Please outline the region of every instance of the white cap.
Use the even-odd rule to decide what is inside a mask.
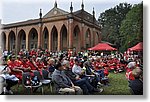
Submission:
[[[65,59],[62,63],[62,65],[68,64],[70,62],[66,60]]]
[[[136,65],[136,63],[134,62],[129,62],[127,66],[129,68],[135,67]]]

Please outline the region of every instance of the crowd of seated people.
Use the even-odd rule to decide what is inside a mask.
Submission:
[[[83,94],[90,94],[94,92],[102,92],[103,89],[97,89],[97,85],[98,86],[102,84],[107,84],[104,82],[108,81],[109,77],[109,72],[112,71],[115,73],[120,73],[118,72],[126,71],[126,76],[129,80],[129,76],[133,76],[128,74],[131,73],[132,69],[128,67],[128,63],[131,63],[131,61],[135,62],[137,66],[138,64],[141,68],[142,62],[137,56],[132,56],[128,54],[121,54],[123,53],[115,54],[103,55],[103,56],[96,54],[98,53],[91,52],[87,53],[87,52],[78,53],[78,54],[70,52],[49,52],[48,50],[38,49],[33,49],[30,51],[22,50],[21,49],[17,56],[13,52],[6,57],[5,55],[4,60],[7,60],[7,64],[11,71],[11,74],[16,75],[20,82],[22,79],[22,73],[26,72],[30,72],[31,76],[33,76],[33,71],[38,70],[42,76],[42,69],[46,69],[49,73],[50,77],[55,81],[57,78],[55,80],[56,72],[58,75],[58,71],[61,72],[65,72],[66,75],[70,80],[73,86],[79,86],[83,90]],[[58,66],[58,61],[61,66]],[[62,85],[61,88],[59,85],[59,89],[61,89]],[[61,69],[65,68],[64,69],[64,70]],[[57,72],[54,71],[58,70],[57,71]]]

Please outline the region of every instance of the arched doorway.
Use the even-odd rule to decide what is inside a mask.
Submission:
[[[18,49],[20,50],[21,49],[25,49],[26,47],[26,34],[24,30],[20,30],[18,34]]]
[[[32,28],[29,33],[29,43],[28,41],[29,46],[29,50],[33,49],[33,48],[37,49],[38,38],[38,34],[36,29],[34,28]]]
[[[68,47],[68,42],[67,33],[67,29],[65,25],[63,25],[60,32],[61,36],[61,50],[63,51],[67,51]]]
[[[58,45],[58,32],[55,26],[52,28],[51,35],[51,41],[52,47],[52,51],[57,51]]]
[[[15,34],[12,30],[9,34],[8,40],[9,44],[8,42],[9,45],[8,50],[10,51],[14,51],[16,46],[16,39]]]
[[[48,49],[49,43],[49,33],[47,27],[45,27],[43,33],[43,47],[44,49]]]
[[[91,47],[91,34],[89,28],[88,28],[85,35],[85,45],[86,49],[90,47]]]
[[[3,32],[2,31],[0,38],[0,44],[2,45],[0,45],[2,50],[6,50],[6,34]]]
[[[80,50],[80,43],[81,45],[80,40],[80,30],[78,26],[77,25],[74,29],[73,34],[73,50],[77,52]]]

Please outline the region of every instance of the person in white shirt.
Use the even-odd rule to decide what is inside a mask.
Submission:
[[[72,68],[72,72],[77,75],[79,75],[79,76],[83,74],[82,71],[82,69],[79,65],[79,60],[77,59],[75,59],[75,63]]]
[[[19,80],[15,75],[10,75],[11,71],[7,65],[5,66],[0,64],[0,69],[1,67],[0,74],[0,78],[3,79],[6,84],[7,85],[2,86],[2,89],[0,90],[1,92],[1,94],[13,94],[12,89],[11,91],[11,87],[17,84]]]

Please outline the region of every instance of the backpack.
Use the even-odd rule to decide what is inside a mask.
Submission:
[[[32,77],[31,81],[31,85],[34,86],[39,85],[40,81],[37,76],[33,76],[35,77]]]
[[[25,84],[26,86],[30,86],[31,84],[31,80],[29,76],[28,75],[25,79],[24,85]]]

